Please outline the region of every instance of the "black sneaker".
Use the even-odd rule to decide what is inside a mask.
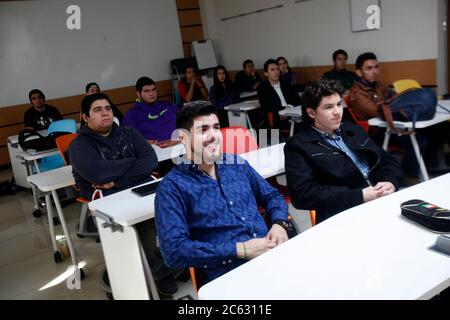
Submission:
[[[173,276],[169,275],[157,280],[156,281],[156,286],[159,293],[163,295],[169,296],[175,294],[178,290],[178,286]]]

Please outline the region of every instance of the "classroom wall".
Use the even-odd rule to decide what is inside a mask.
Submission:
[[[169,61],[184,56],[175,0],[98,0],[94,1],[82,0],[61,0],[57,1],[26,1],[0,2],[0,107],[28,103],[28,90],[37,87],[43,90],[48,99],[77,95],[84,91],[85,84],[91,81],[97,81],[103,90],[131,86],[140,75],[149,75],[156,81],[169,79]],[[81,30],[67,30],[66,21],[69,16],[65,11],[70,4],[77,4],[81,9]]]
[[[260,68],[267,58],[282,55],[287,58],[292,66],[305,67],[327,65],[331,64],[331,53],[338,48],[345,48],[349,54],[349,63],[353,63],[359,53],[366,51],[376,51],[380,61],[397,61],[437,59],[438,53],[437,23],[438,9],[437,0],[381,0],[382,30],[353,33],[351,29],[349,0],[313,0],[295,4],[293,0],[226,0],[201,0],[200,5],[205,32],[205,37],[214,40],[222,63],[232,70],[240,69],[244,59],[250,56]],[[224,18],[281,4],[283,8],[255,14],[226,21],[220,21]]]

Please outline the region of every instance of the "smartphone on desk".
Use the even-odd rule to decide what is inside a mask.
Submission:
[[[131,189],[132,192],[141,197],[147,196],[152,194],[155,193],[160,181],[156,181],[158,182],[155,182],[142,186]]]

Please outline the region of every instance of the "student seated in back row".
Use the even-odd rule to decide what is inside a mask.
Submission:
[[[163,257],[168,266],[177,268],[196,267],[201,274],[203,282],[208,282],[275,247],[288,239],[285,228],[288,218],[287,207],[282,196],[244,160],[234,155],[221,154],[222,137],[215,106],[203,106],[201,107],[187,107],[181,110],[177,118],[177,127],[181,130],[179,134],[187,150],[186,158],[163,179],[158,188],[155,200],[155,213],[158,236]],[[272,225],[269,230],[259,211],[259,206],[263,207]]]
[[[240,93],[245,92],[249,92],[256,91],[258,87],[261,83],[261,78],[259,74],[255,69],[254,64],[252,60],[248,59],[243,62],[243,70],[237,73],[235,77],[236,88]]]
[[[178,84],[178,89],[180,97],[183,102],[188,102],[202,100],[208,100],[208,91],[206,88],[205,84],[198,74],[197,70],[192,66],[188,66],[185,70],[185,76]]]
[[[258,89],[258,96],[262,109],[265,114],[267,123],[269,128],[279,129],[283,126],[289,127],[288,121],[279,122],[286,119],[280,118],[279,112],[289,105],[294,106],[300,106],[300,97],[293,87],[290,84],[280,80],[280,71],[279,66],[275,59],[268,59],[264,65],[264,70],[267,80],[262,82]]]
[[[46,104],[45,103],[45,96],[41,90],[37,89],[34,89],[29,92],[29,99],[32,105],[24,114],[24,124],[25,128],[29,128],[33,129],[37,131],[41,130],[48,129],[51,123],[58,120],[62,120],[61,114],[56,107]]]
[[[348,56],[347,52],[342,49],[339,49],[334,52],[332,56],[334,67],[333,69],[325,73],[323,76],[324,79],[337,81],[343,88],[347,93],[353,85],[354,81],[358,80],[357,75],[353,72],[346,69],[347,64]]]
[[[86,85],[85,90],[85,95],[90,95],[92,94],[101,92],[100,88],[98,84],[94,82],[91,82]],[[120,125],[122,122],[124,117],[120,110],[113,104],[111,106],[113,110],[113,114],[116,119],[117,123]],[[81,126],[82,126],[86,125],[82,117],[82,113],[80,110],[80,120]]]
[[[136,93],[139,100],[125,115],[123,122],[123,126],[133,127],[138,130],[147,140],[162,141],[169,140],[172,138],[172,134],[176,129],[176,116],[178,109],[175,105],[169,102],[159,101],[156,85],[154,81],[147,77],[140,77],[136,83]]]
[[[214,85],[210,89],[210,94],[209,94],[212,105],[213,104],[217,107],[220,121],[221,127],[228,127],[228,117],[227,112],[224,107],[241,101],[239,94],[229,76],[227,71],[224,67],[220,65],[215,68],[214,73]]]
[[[80,189],[80,196],[90,200],[95,190],[102,190],[103,197],[153,180],[151,176],[152,172],[158,165],[158,161],[155,152],[142,135],[136,129],[117,126],[113,121],[112,104],[108,96],[102,93],[95,93],[85,97],[82,102],[82,108],[83,118],[86,124],[80,129],[79,134],[72,142],[69,149],[69,159],[73,169],[73,173],[76,183]],[[163,294],[172,294],[176,292],[177,288],[172,271],[165,266],[156,247],[156,235],[153,221],[149,220],[135,226],[139,229],[150,231],[150,236],[141,239],[144,247],[148,253],[150,266],[155,277],[158,290]]]
[[[399,164],[395,158],[376,145],[360,127],[352,123],[341,123],[343,112],[341,93],[342,89],[338,84],[324,80],[309,84],[302,96],[302,108],[303,120],[298,129],[297,134],[289,139],[285,147],[285,165],[287,182],[293,205],[298,209],[317,210],[316,221],[320,222],[340,212],[363,203],[391,194],[397,190],[402,173]]]

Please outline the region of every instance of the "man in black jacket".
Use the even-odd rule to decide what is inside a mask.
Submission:
[[[264,70],[267,80],[262,82],[257,91],[259,100],[261,105],[267,122],[268,128],[280,129],[283,125],[289,127],[287,121],[280,122],[280,120],[287,120],[285,119],[280,119],[279,112],[289,105],[292,106],[300,106],[300,97],[294,88],[288,83],[280,81],[280,71],[277,63],[274,59],[270,59],[264,63]]]
[[[313,209],[317,211],[317,222],[321,222],[330,217],[342,211],[361,204],[390,194],[396,191],[402,174],[400,167],[397,161],[374,143],[360,127],[351,123],[341,124],[343,111],[341,93],[341,89],[338,84],[324,80],[312,83],[308,86],[302,96],[302,105],[303,121],[300,125],[297,134],[289,139],[285,147],[285,166],[288,186],[293,204],[297,209]]]
[[[154,150],[141,134],[133,128],[121,127],[114,123],[113,118],[112,103],[106,94],[100,93],[95,93],[85,97],[82,102],[82,115],[86,125],[80,129],[78,137],[74,139],[69,148],[69,160],[72,165],[75,182],[80,187],[80,195],[90,200],[95,189],[101,189],[103,197],[153,180],[151,173],[158,165],[158,160]],[[148,258],[156,283],[158,290],[161,294],[169,295],[177,292],[177,286],[173,275],[179,271],[169,269],[165,266],[156,244],[156,231],[153,218],[136,225],[143,246]]]

